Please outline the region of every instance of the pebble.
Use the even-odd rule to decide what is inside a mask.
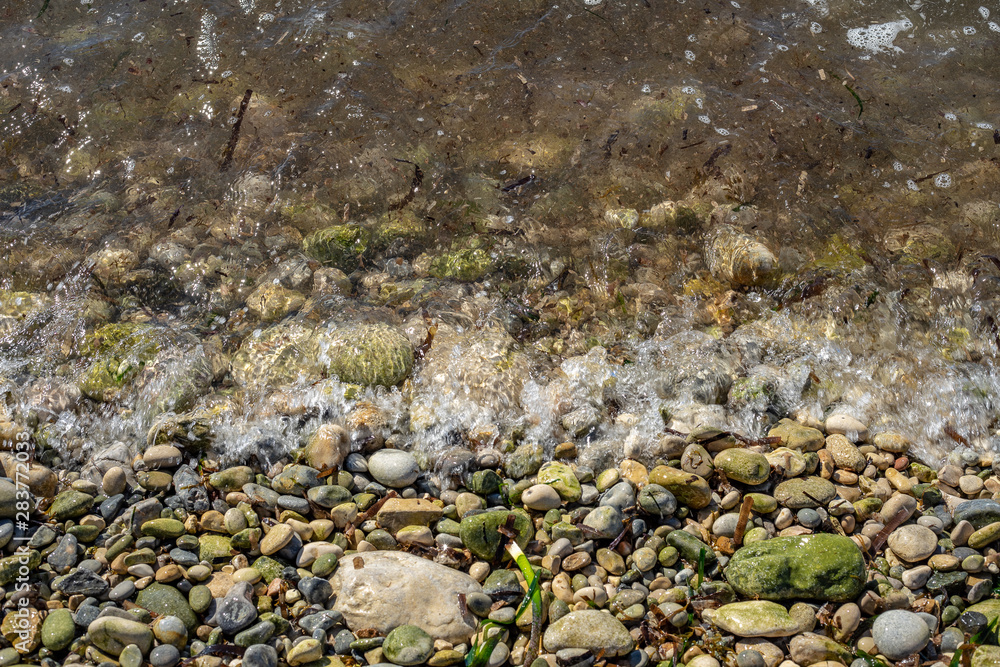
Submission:
[[[922,650],[927,644],[930,639],[930,632],[926,623],[918,614],[902,609],[892,609],[877,616],[872,627],[872,637],[880,652],[891,660],[900,660]]]

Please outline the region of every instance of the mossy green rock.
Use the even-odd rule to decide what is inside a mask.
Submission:
[[[694,509],[700,509],[708,505],[711,501],[711,488],[706,480],[699,476],[679,469],[667,466],[656,466],[649,474],[649,483],[662,486],[671,492],[680,503]]]
[[[81,356],[93,358],[91,363],[79,380],[80,391],[86,396],[96,401],[109,401],[117,398],[123,386],[134,380],[144,365],[153,360],[162,347],[156,335],[156,329],[150,325],[127,323],[117,323],[104,326],[86,336],[80,347]]]
[[[136,604],[146,610],[162,616],[177,616],[185,625],[190,633],[198,624],[198,620],[190,605],[186,596],[177,589],[171,586],[159,583],[152,583],[138,593]]]
[[[971,660],[970,667],[994,667],[1000,664],[1000,647],[996,646],[982,645],[976,648]]]
[[[71,489],[69,489],[57,495],[47,511],[48,516],[58,522],[62,522],[68,519],[76,518],[85,515],[90,509],[94,501],[94,496]]]
[[[792,509],[813,508],[826,504],[836,496],[836,490],[833,484],[829,481],[820,477],[795,478],[784,481],[775,488],[774,496],[779,503],[785,507]]]
[[[469,282],[480,279],[495,268],[495,262],[488,252],[481,248],[462,248],[445,252],[433,258],[429,264],[428,272],[432,277]]]
[[[328,360],[328,372],[346,383],[368,386],[395,386],[404,380],[411,372],[414,361],[413,348],[405,334],[396,327],[382,323],[351,325],[334,329],[322,338],[320,345],[322,353]]]
[[[49,612],[42,625],[42,643],[48,650],[58,651],[68,647],[75,635],[75,630],[72,611],[66,609],[57,609]]]
[[[179,520],[167,518],[160,518],[151,520],[144,523],[141,528],[142,535],[160,538],[175,539],[186,533],[185,525]]]
[[[505,467],[506,472],[512,479],[520,479],[534,474],[538,472],[544,460],[544,449],[539,443],[522,443],[508,457]]]
[[[204,534],[199,537],[199,560],[211,562],[217,558],[232,558],[231,550],[232,550],[231,538],[227,536],[211,534]]]
[[[716,609],[704,610],[703,616],[724,631],[740,637],[787,637],[811,629],[815,623],[815,609],[804,603],[795,603],[789,612],[784,606],[774,602],[763,600],[750,600],[723,605]]]
[[[265,582],[269,583],[275,579],[280,577],[284,567],[280,562],[267,556],[260,556],[251,566],[260,573]]]
[[[504,526],[509,516],[514,515],[514,529],[517,534],[515,541],[523,549],[534,535],[533,525],[529,517],[523,512],[499,510],[486,512],[464,517],[460,524],[460,536],[464,546],[479,558],[486,560],[493,560],[497,555],[497,550],[503,536],[499,531],[500,526]]]
[[[780,437],[782,445],[791,449],[806,451],[817,451],[825,446],[825,438],[822,432],[816,429],[802,425],[790,419],[781,419],[778,424],[769,430],[768,437]]]
[[[724,472],[727,478],[734,481],[750,485],[760,484],[767,480],[770,474],[770,465],[763,454],[740,448],[733,448],[721,452],[716,455],[713,462],[715,468]]]
[[[225,493],[240,491],[245,484],[250,483],[254,481],[254,470],[248,466],[236,466],[213,473],[209,476],[209,483],[213,488]]]
[[[864,587],[866,572],[864,557],[856,544],[847,537],[829,534],[817,534],[805,536],[780,537],[748,545],[736,551],[725,570],[725,575],[730,584],[742,595],[750,598],[776,601],[798,598],[841,602],[851,600],[858,596]]]
[[[668,534],[666,540],[668,545],[677,549],[681,556],[683,558],[696,567],[703,549],[705,553],[705,561],[706,565],[710,565],[717,560],[717,556],[713,550],[705,542],[685,531],[681,530],[675,530]]]
[[[211,590],[206,585],[197,585],[192,587],[188,594],[188,602],[193,611],[197,613],[202,613],[208,609],[213,599]]]
[[[582,490],[578,479],[570,466],[557,462],[548,462],[541,466],[537,475],[537,483],[542,484],[548,484],[557,492],[562,500],[566,502],[576,502],[581,498]]]
[[[353,224],[330,226],[312,233],[303,239],[303,249],[306,254],[326,265],[336,267],[347,273],[351,272],[358,268],[361,259],[367,252],[371,239],[371,234],[367,229]]]
[[[428,660],[434,651],[434,640],[430,635],[420,628],[414,625],[402,625],[390,631],[382,645],[382,649],[386,658],[394,664],[406,666],[422,664]]]

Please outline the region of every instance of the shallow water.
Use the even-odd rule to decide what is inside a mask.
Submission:
[[[4,305],[2,369],[16,414],[37,420],[39,385],[52,382],[71,396],[42,416],[55,422],[37,435],[63,457],[80,459],[116,440],[142,441],[161,413],[225,405],[212,415],[214,447],[234,457],[293,448],[319,421],[346,418],[362,398],[381,405],[383,434],[427,452],[498,446],[524,437],[551,446],[570,437],[593,462],[622,451],[645,457],[664,425],[683,430],[705,423],[761,435],[778,416],[850,412],[877,430],[898,429],[913,439],[921,456],[936,460],[964,443],[985,451],[996,444],[997,371],[1000,232],[998,94],[992,74],[1000,41],[1000,3],[714,2],[291,2],[9,2],[0,23],[0,226],[5,253],[0,273],[4,288],[48,296]],[[299,378],[296,410],[275,408],[274,385],[241,384],[228,369],[241,344],[269,327],[247,305],[254,288],[276,282],[309,298],[317,264],[302,257],[302,236],[342,221],[389,234],[344,268],[354,284],[347,296],[311,297],[287,316],[304,325],[369,318],[399,323],[418,348],[434,325],[441,335],[399,390],[357,390],[311,376]],[[777,258],[781,272],[758,287],[731,286],[711,275],[704,252],[706,234],[727,221],[765,242]],[[111,374],[126,384],[114,397],[77,396],[88,372],[87,335],[107,321],[152,323],[158,347],[174,351],[147,368],[148,354],[118,341]],[[471,273],[441,277],[439,258],[460,250],[480,263]],[[648,212],[663,201],[677,202],[683,213],[664,219]]]

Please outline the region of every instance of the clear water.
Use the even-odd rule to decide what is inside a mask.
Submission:
[[[296,446],[319,419],[346,419],[361,399],[381,406],[384,433],[423,451],[501,446],[514,435],[547,445],[576,438],[586,460],[650,453],[665,423],[682,430],[703,422],[761,434],[777,415],[850,412],[877,429],[899,429],[914,440],[922,457],[939,460],[963,441],[982,451],[994,448],[1000,380],[996,370],[1000,256],[1000,98],[993,75],[1000,39],[1000,4],[993,2],[732,1],[410,2],[16,2],[0,15],[0,280],[5,288],[48,296],[34,307],[5,303],[0,365],[14,409],[37,413],[39,387],[79,385],[86,333],[107,321],[148,322],[179,357],[109,402],[78,398],[52,413],[48,441],[65,457],[78,459],[117,440],[141,443],[163,409],[188,410],[190,401],[162,402],[184,367],[206,364],[193,406],[224,406],[213,418],[215,447],[233,458]],[[235,386],[227,366],[243,341],[265,327],[245,307],[249,292],[301,260],[301,236],[333,223],[371,221],[391,211],[411,212],[428,230],[417,247],[389,246],[358,267],[351,296],[332,302],[309,301],[290,318],[313,326],[333,315],[377,308],[375,316],[407,325],[419,345],[430,322],[460,330],[447,349],[432,350],[401,389],[355,392],[332,380],[305,380],[293,389],[298,413],[277,408],[272,388]],[[730,290],[710,277],[703,255],[704,234],[722,221],[735,223],[771,247],[783,270],[779,280],[760,288]],[[459,246],[485,248],[495,270],[472,282],[426,281],[427,258]],[[646,212],[665,200],[695,208],[697,217],[674,224],[622,224],[618,208]]]

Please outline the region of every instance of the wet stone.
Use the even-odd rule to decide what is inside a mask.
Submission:
[[[774,497],[780,504],[791,509],[815,508],[830,502],[836,495],[836,489],[832,483],[820,477],[807,477],[805,478],[796,478],[784,481],[775,488]]]
[[[638,505],[645,513],[661,517],[665,517],[673,515],[677,511],[678,504],[674,495],[664,487],[657,484],[648,484],[640,490],[637,499]]]
[[[385,449],[377,451],[368,460],[368,468],[371,475],[380,483],[391,488],[400,488],[408,486],[414,483],[419,475],[420,471],[416,460],[411,453],[400,450]]]
[[[57,590],[67,595],[102,596],[109,588],[109,584],[96,574],[88,570],[80,568],[56,581],[53,587]]]
[[[57,573],[66,573],[77,563],[77,550],[78,542],[76,537],[68,533],[62,537],[55,548],[49,554],[46,561]]]
[[[252,589],[249,583],[236,583],[223,599],[217,601],[218,606],[212,619],[224,633],[231,635],[244,629],[253,623],[257,617],[257,610],[250,599]]]

